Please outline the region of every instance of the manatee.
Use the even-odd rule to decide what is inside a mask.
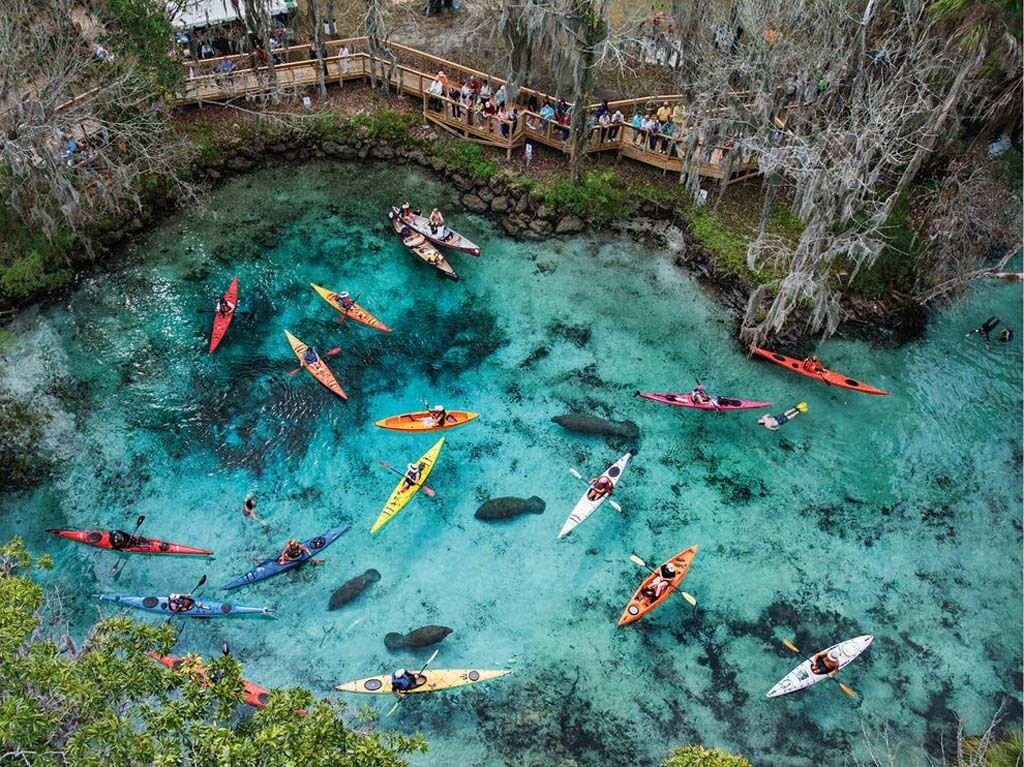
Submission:
[[[586,414],[569,414],[554,417],[550,420],[570,431],[586,434],[596,434],[608,436],[614,436],[634,439],[639,436],[639,428],[635,422],[627,420],[623,421],[613,421]]]
[[[524,513],[543,514],[546,504],[541,498],[534,496],[527,499],[517,497],[507,496],[488,500],[477,509],[475,517],[482,520],[502,520],[512,518]]]
[[[348,581],[334,592],[330,599],[328,610],[335,610],[347,604],[355,599],[371,584],[379,581],[381,576],[377,570],[370,568],[362,574]]]
[[[385,635],[384,642],[389,651],[405,648],[415,648],[428,646],[442,641],[448,634],[452,633],[452,629],[438,625],[428,625],[416,629],[405,635],[395,632],[391,632]]]

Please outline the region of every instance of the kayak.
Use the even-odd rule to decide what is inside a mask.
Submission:
[[[390,329],[363,307],[353,302],[351,309],[344,309],[338,299],[332,297],[335,293],[311,282],[312,288],[329,304],[344,316],[357,322],[386,333],[391,333]]]
[[[227,290],[223,296],[223,300],[229,302],[233,307],[229,313],[223,316],[215,311],[214,313],[211,339],[209,349],[209,353],[213,353],[223,338],[233,318],[237,305],[238,283],[238,278],[234,277]]]
[[[397,415],[376,421],[375,425],[381,428],[398,431],[409,432],[434,431],[444,430],[457,427],[467,423],[479,417],[479,413],[457,410],[451,410],[446,413],[445,423],[441,426],[436,426],[429,411],[421,411]]]
[[[777,697],[799,691],[830,678],[828,675],[820,675],[811,671],[811,660],[807,659],[779,681],[767,694],[768,698]],[[827,648],[826,652],[839,663],[839,670],[845,667],[863,653],[873,641],[873,635],[863,635],[845,641]]]
[[[403,489],[406,483],[404,477],[399,481],[370,530],[371,533],[375,533],[400,512],[425,483],[436,461],[445,441],[443,436],[434,446],[418,459],[417,463],[420,467],[421,471],[418,482],[407,489]]]
[[[749,349],[752,353],[789,369],[802,375],[825,382],[830,385],[874,395],[889,395],[888,391],[879,389],[832,371],[823,368],[821,372],[816,372],[805,368],[802,361],[751,345]]]
[[[435,234],[431,232],[429,218],[414,214],[410,219],[406,219],[406,223],[412,229],[435,244],[454,250],[464,252],[474,256],[480,257],[480,247],[446,225]],[[393,209],[400,213],[400,209],[394,207]]]
[[[422,681],[420,685],[402,693],[428,693],[488,681],[510,674],[511,670],[442,669],[432,670],[428,669],[417,675],[417,680]],[[379,675],[336,685],[336,690],[357,693],[392,694],[390,675]]]
[[[131,536],[127,533],[122,532],[126,539],[131,538],[131,545],[115,548],[111,541],[111,531],[47,529],[46,532],[81,543],[120,552],[133,553],[209,556],[213,555],[212,551],[202,549],[139,536]]]
[[[343,399],[347,400],[347,396],[326,364],[321,356],[313,366],[304,362],[303,355],[309,347],[285,329],[285,334],[302,367],[308,371],[315,379],[328,389]]]
[[[750,401],[724,397],[716,397],[717,408],[712,403],[698,402],[694,401],[690,393],[666,393],[642,392],[636,391],[636,396],[664,404],[673,406],[705,410],[717,410],[722,411],[733,410],[756,409],[770,406],[771,402]]]
[[[618,621],[619,626],[630,624],[640,619],[664,602],[686,577],[688,570],[699,546],[694,545],[678,553],[664,563],[674,565],[676,569],[676,576],[657,599],[649,603],[647,598],[641,594],[642,590],[650,585],[658,574],[652,572],[640,585],[626,606]]]
[[[112,594],[91,594],[92,598],[113,602],[125,606],[170,616],[189,617],[216,617],[240,615],[263,615],[272,613],[271,608],[261,607],[239,606],[225,602],[196,600],[196,604],[190,610],[173,612],[169,609],[169,596],[136,596]]]
[[[593,500],[589,497],[591,490],[589,486],[587,491],[575,505],[557,537],[562,538],[584,521],[604,503],[610,493]],[[631,453],[628,452],[606,469],[601,476],[607,476],[611,481],[614,489],[627,463],[631,457]]]
[[[345,525],[303,542],[310,553],[283,564],[279,563],[276,557],[265,559],[249,571],[242,575],[235,578],[223,587],[225,591],[261,581],[288,571],[297,567],[311,558],[335,541],[349,529],[350,525]]]
[[[415,231],[406,237],[402,237],[401,233],[403,226],[399,218],[398,209],[393,207],[389,215],[395,231],[400,237],[404,245],[421,260],[435,268],[444,275],[454,281],[458,281],[458,275],[440,252],[432,245],[426,239],[423,235]]]
[[[199,684],[205,687],[210,685],[206,680],[206,670],[198,658],[193,660],[175,656],[162,656],[153,651],[147,651],[147,655],[172,670],[177,671],[183,668],[195,670],[200,678]],[[249,705],[259,708],[265,707],[269,697],[269,690],[247,680],[243,679],[244,690],[243,695],[243,701]]]

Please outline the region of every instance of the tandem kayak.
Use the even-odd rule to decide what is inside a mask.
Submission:
[[[480,247],[446,225],[442,227],[435,233],[431,231],[429,218],[414,214],[404,222],[412,229],[420,234],[425,238],[437,245],[454,250],[464,252],[474,256],[480,257]],[[393,209],[400,213],[400,209],[394,208]]]
[[[826,383],[830,385],[873,395],[889,395],[888,391],[882,390],[830,370],[823,368],[816,370],[806,367],[802,361],[751,345],[749,348],[750,352],[800,374]]]
[[[492,680],[510,674],[511,670],[442,669],[433,670],[428,669],[416,675],[419,685],[401,694],[433,692]],[[380,694],[397,694],[392,692],[390,675],[379,675],[337,685],[335,689],[346,692]]]
[[[676,575],[658,598],[652,602],[642,593],[643,589],[649,586],[657,576],[658,572],[650,573],[646,579],[641,583],[626,606],[618,621],[619,626],[630,624],[642,618],[665,601],[673,591],[678,588],[686,576],[699,546],[694,545],[678,553],[662,564],[672,564],[676,569]]]
[[[209,349],[209,353],[213,353],[223,338],[233,318],[237,305],[238,283],[238,278],[234,277],[227,290],[223,296],[223,300],[230,303],[233,308],[225,315],[214,312],[212,331]]]
[[[807,659],[778,682],[767,694],[768,698],[777,697],[799,691],[830,678],[828,675],[816,674],[811,669],[811,660]],[[831,658],[838,663],[838,671],[845,667],[863,653],[873,641],[873,635],[862,635],[829,647],[823,652],[828,653]]]
[[[420,476],[417,482],[410,487],[406,487],[406,481],[404,477],[399,481],[370,530],[371,533],[375,533],[400,512],[425,483],[436,461],[445,441],[443,436],[434,446],[418,459],[417,464],[420,468]]]
[[[155,554],[212,556],[214,552],[202,549],[139,536],[133,536],[123,531],[47,529],[46,532],[77,542],[120,552],[132,553]],[[112,540],[113,533],[120,535],[120,541]],[[113,545],[124,540],[127,544]]]
[[[281,574],[297,567],[310,559],[335,541],[349,529],[348,524],[302,542],[310,552],[294,560],[281,564],[276,557],[265,559],[249,571],[242,575],[235,578],[222,588],[228,590],[251,584]]]
[[[479,417],[479,413],[457,410],[448,410],[446,415],[444,424],[440,426],[436,425],[429,411],[420,411],[393,416],[376,421],[375,425],[381,428],[398,431],[409,432],[434,431],[444,430],[457,427],[467,423]]]
[[[587,490],[574,507],[559,533],[558,538],[563,537],[584,521],[603,504],[610,494],[601,495],[595,499],[592,495],[592,487]],[[613,489],[617,484],[626,465],[631,457],[631,453],[628,452],[605,470],[601,476],[606,477],[611,481]]]
[[[361,306],[353,302],[351,308],[346,309],[342,306],[335,293],[311,282],[311,287],[330,305],[345,317],[386,333],[391,333],[390,328]]]
[[[285,334],[302,367],[308,371],[314,378],[329,390],[347,401],[347,396],[321,356],[315,364],[310,365],[305,362],[303,356],[309,347],[303,342],[286,330]]]
[[[714,397],[717,405],[706,402],[700,402],[694,401],[691,393],[661,393],[636,391],[636,396],[664,404],[673,406],[705,410],[717,410],[722,411],[764,408],[770,406],[772,402],[750,401],[724,397]]]
[[[208,686],[210,682],[206,681],[207,671],[198,657],[190,658],[184,658],[176,656],[162,656],[153,651],[147,651],[147,655],[173,671],[186,670],[194,670],[200,678],[199,685]],[[269,698],[268,690],[250,681],[243,679],[243,701],[249,705],[259,708],[264,708]]]
[[[196,600],[192,608],[185,610],[172,611],[169,606],[169,596],[138,596],[111,594],[92,594],[91,598],[112,602],[124,606],[170,616],[189,617],[215,617],[272,614],[272,609],[263,607],[240,606],[225,602]]]
[[[434,268],[453,281],[459,281],[458,275],[445,258],[434,246],[429,243],[423,235],[410,229],[410,234],[403,236],[402,231],[404,227],[400,219],[398,208],[393,208],[389,215],[395,231],[400,237],[404,245],[420,259]]]

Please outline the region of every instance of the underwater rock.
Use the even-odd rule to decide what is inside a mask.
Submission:
[[[335,610],[347,604],[355,599],[371,584],[379,581],[381,576],[377,570],[370,568],[360,575],[348,581],[331,595],[328,610]]]
[[[627,420],[623,421],[614,421],[584,414],[569,414],[553,417],[551,420],[569,431],[586,434],[595,434],[622,437],[633,439],[639,437],[639,428],[635,422]]]
[[[415,648],[428,646],[440,642],[454,630],[447,627],[438,625],[428,625],[416,629],[405,635],[395,632],[391,632],[385,635],[384,642],[389,651],[405,648]]]
[[[524,513],[543,514],[547,504],[540,498],[535,495],[527,499],[510,496],[489,499],[476,510],[475,517],[482,520],[501,520],[513,518]]]

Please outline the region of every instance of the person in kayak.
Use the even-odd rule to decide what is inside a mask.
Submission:
[[[400,214],[402,219],[407,221],[412,219],[415,214],[411,208],[408,202],[403,202],[401,206],[401,210]]]
[[[413,464],[411,463],[407,465],[407,470],[404,476],[404,484],[403,482],[402,492],[407,491],[418,483],[422,475],[422,464]]]
[[[232,302],[223,297],[218,297],[215,309],[216,314],[222,317],[226,317],[234,310],[235,306]]]
[[[303,354],[303,363],[309,366],[313,366],[319,364],[319,356],[313,346],[308,347]]]
[[[442,404],[437,404],[432,407],[430,411],[430,415],[433,422],[434,426],[439,427],[443,426],[445,424],[447,416],[447,412]]]
[[[428,223],[430,228],[431,234],[437,235],[444,232],[444,228],[445,222],[442,214],[438,208],[433,208],[428,219]]]
[[[415,674],[403,669],[398,669],[393,672],[391,679],[392,692],[400,694],[411,691],[422,684],[417,678]]]
[[[641,590],[641,595],[647,598],[650,604],[652,604],[663,595],[666,589],[670,587],[677,574],[675,566],[671,563],[665,563],[660,567],[656,576],[651,582]]]
[[[990,342],[990,334],[1000,322],[1000,318],[993,315],[988,318],[981,326],[972,332],[981,335],[985,340],[987,346]]]
[[[614,488],[614,484],[610,478],[603,474],[591,481],[591,486],[587,493],[587,498],[592,501],[596,501],[610,494]]]
[[[189,594],[169,594],[168,605],[171,612],[176,613],[186,612],[194,608],[196,603],[194,598]]]
[[[720,410],[718,403],[718,399],[715,395],[710,395],[706,392],[706,388],[702,384],[698,384],[691,392],[691,399],[694,403],[709,404],[716,410]]]
[[[807,371],[819,375],[823,374],[826,370],[822,364],[821,361],[817,355],[812,355],[804,360],[802,364],[805,371]]]
[[[134,536],[120,530],[112,530],[109,535],[109,540],[111,548],[115,550],[123,550],[130,546],[135,541]]]
[[[839,670],[839,663],[830,655],[828,651],[821,651],[811,658],[811,670],[813,674],[821,675],[834,676]]]
[[[347,291],[343,291],[335,297],[341,307],[347,311],[352,309],[355,304]]]
[[[1002,330],[999,336],[999,342],[1007,343],[1013,340],[1014,332],[1013,328],[1007,327]]]
[[[289,540],[277,561],[281,565],[303,558],[301,557],[311,555],[310,551],[304,544],[299,541],[293,539]]]

